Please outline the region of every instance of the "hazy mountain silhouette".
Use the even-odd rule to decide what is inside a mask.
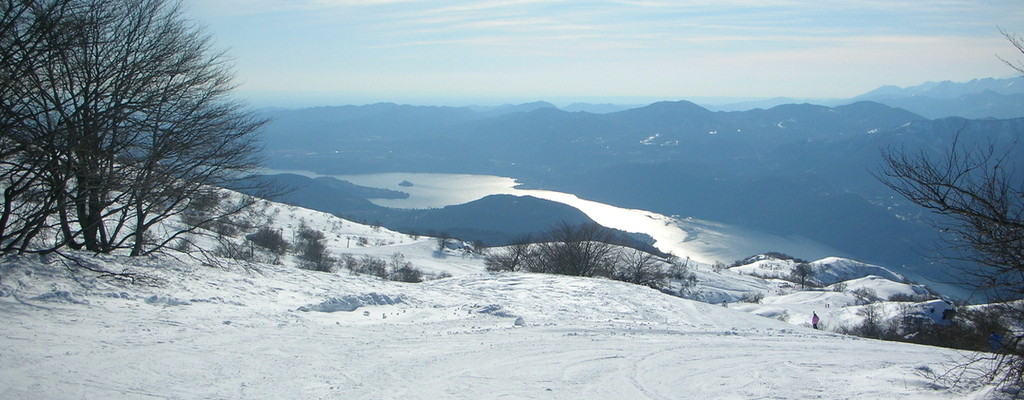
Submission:
[[[943,99],[954,99],[966,94],[978,93],[989,91],[1005,95],[1024,93],[1024,76],[1006,79],[998,79],[992,78],[976,79],[966,82],[943,81],[939,82],[926,82],[922,84],[903,88],[897,86],[887,85],[858,96],[859,99],[868,99],[888,97],[912,97],[916,96]]]
[[[966,82],[929,82],[905,88],[891,85],[886,85],[849,99],[824,99],[802,100],[782,97],[741,101],[729,103],[715,103],[705,107],[720,111],[745,111],[759,108],[766,109],[780,105],[807,102],[829,106],[835,106],[865,101],[872,101],[894,107],[902,108],[931,119],[951,117],[962,117],[974,119],[991,118],[1000,118],[1004,119],[1024,117],[1024,76],[1006,79],[998,79],[992,78],[976,79]]]
[[[591,103],[573,103],[560,109],[571,112],[586,112],[596,114],[604,114],[614,112],[622,111],[638,107],[638,105],[624,105],[608,103],[595,104]]]
[[[508,104],[500,106],[477,106],[467,107],[481,114],[481,116],[486,117],[508,114],[532,111],[538,109],[546,108],[553,109],[558,108],[553,104],[542,101],[536,101],[536,102],[517,104]]]
[[[941,118],[955,116],[974,119],[987,118],[1017,118],[1024,117],[1024,76],[1010,79],[996,79],[992,78],[978,79],[960,83],[947,81],[939,82],[928,82],[920,85],[903,88],[892,86],[884,86],[854,98],[855,101],[868,100],[906,109],[930,118]]]

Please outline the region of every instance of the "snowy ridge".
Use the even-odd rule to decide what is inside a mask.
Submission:
[[[884,267],[865,263],[854,260],[836,257],[828,257],[811,263],[814,273],[814,278],[817,283],[827,285],[871,275],[882,277],[897,282],[906,280],[903,276],[892,271]]]
[[[829,285],[841,282],[873,275],[893,281],[900,282],[906,280],[903,276],[883,267],[845,258],[835,257],[827,257],[822,259],[810,262],[811,272],[808,282],[817,285]],[[770,257],[764,257],[749,264],[732,267],[731,270],[739,273],[767,278],[776,278],[783,279],[787,278],[792,274],[793,270],[800,262],[792,259],[781,259]]]

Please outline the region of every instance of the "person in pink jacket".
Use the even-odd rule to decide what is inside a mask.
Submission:
[[[816,329],[818,329],[818,325],[820,320],[816,313],[817,312],[812,312],[813,315],[811,320],[813,328]]]

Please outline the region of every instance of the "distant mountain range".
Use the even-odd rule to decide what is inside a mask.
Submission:
[[[967,94],[989,92],[1005,95],[1024,94],[1024,77],[1001,79],[990,78],[976,79],[966,82],[953,82],[949,81],[935,82],[927,82],[919,85],[903,88],[891,85],[883,86],[855,98],[859,100],[866,100],[890,97],[926,97],[944,99],[954,99]]]
[[[745,111],[757,109],[769,109],[780,105],[809,103],[830,106],[839,106],[864,101],[871,101],[906,110],[930,119],[957,117],[972,119],[994,118],[1005,119],[1024,117],[1024,77],[1002,79],[989,78],[972,80],[967,82],[929,82],[905,88],[891,85],[886,85],[849,99],[821,98],[800,98],[780,97],[734,101],[727,99],[691,99],[696,103],[712,111]],[[492,107],[470,107],[477,111],[506,112],[526,111],[538,108],[559,108],[565,111],[604,114],[644,107],[636,104],[584,103],[574,103],[560,108],[546,102],[536,102]]]
[[[865,101],[871,101],[907,110],[930,119],[953,117],[976,119],[990,118],[1005,119],[1024,117],[1024,77],[1006,79],[989,78],[972,80],[968,82],[929,82],[905,88],[889,85],[881,87],[850,99],[798,99],[781,97],[729,103],[711,103],[704,105],[709,109],[719,111],[741,111],[762,108],[766,109],[780,105],[807,102],[831,106],[836,106]]]
[[[265,133],[268,163],[271,168],[317,171],[328,175],[386,172],[433,172],[483,174],[515,177],[529,186],[573,193],[586,198],[620,206],[732,224],[786,237],[805,237],[843,251],[865,261],[891,266],[924,266],[924,255],[937,234],[923,222],[923,212],[902,202],[872,175],[880,166],[880,151],[890,147],[939,156],[959,133],[961,143],[1009,147],[1024,134],[1024,119],[968,119],[957,117],[933,118],[871,100],[833,106],[790,104],[745,111],[712,111],[688,101],[673,101],[608,113],[569,112],[541,102],[499,108],[435,107],[382,104],[273,111]],[[871,96],[912,99],[912,93],[929,93],[962,100],[972,97],[958,94],[956,88],[982,88],[998,94],[992,87],[1013,87],[1009,80],[981,80],[971,84],[940,84],[904,89],[889,88],[873,91]],[[524,234],[522,230],[504,232],[500,213],[479,213],[480,207],[466,207],[475,210],[476,223],[490,228],[486,236],[492,240]],[[427,225],[459,220],[457,207],[444,217],[420,217],[418,221],[435,221]],[[482,204],[499,210],[512,199],[494,198]],[[1024,150],[1018,145],[1009,155],[1024,161]],[[384,226],[408,228],[396,217]],[[352,215],[351,211],[330,209],[337,215]],[[564,210],[545,214],[561,218]]]
[[[1008,79],[976,79],[962,84],[948,81],[938,82],[928,82],[920,85],[904,88],[892,86],[884,86],[854,98],[855,101],[873,101],[908,110],[929,118],[940,118],[954,116],[974,119],[987,118],[1017,118],[1024,117],[1024,77]]]

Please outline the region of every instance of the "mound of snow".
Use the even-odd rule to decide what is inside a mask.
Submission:
[[[328,313],[342,311],[349,312],[354,311],[360,307],[368,305],[393,305],[403,302],[400,296],[394,297],[382,294],[371,293],[360,295],[349,295],[338,297],[333,297],[320,303],[314,305],[298,307],[298,310],[306,312],[311,311],[326,312]]]
[[[696,266],[692,271],[697,279],[696,286],[685,295],[686,298],[714,304],[739,301],[750,296],[777,293],[777,284],[758,277],[745,275],[729,270],[716,271],[708,267]]]
[[[798,263],[796,260],[786,260],[774,258],[764,258],[747,264],[729,268],[730,270],[741,274],[757,276],[764,278],[787,279],[792,275],[793,270]]]
[[[180,300],[172,297],[164,296],[153,295],[145,299],[145,303],[153,305],[174,306],[178,306],[189,305],[190,303],[186,301]]]
[[[88,300],[78,300],[71,292],[64,290],[55,290],[53,291],[33,296],[30,300],[49,302],[64,302],[72,304],[88,304]]]
[[[829,257],[808,263],[812,273],[807,279],[809,284],[824,286],[874,275],[893,281],[902,282],[906,278],[884,267],[841,257]],[[793,271],[801,261],[790,259],[782,259],[771,257],[756,257],[750,263],[729,268],[730,270],[741,274],[751,275],[769,279],[792,279]]]
[[[873,275],[881,277],[892,281],[901,282],[905,280],[903,276],[892,271],[884,267],[845,258],[835,257],[828,257],[810,263],[812,267],[814,281],[822,285],[829,285],[841,282]]]
[[[897,282],[880,276],[870,275],[865,277],[850,280],[831,285],[825,289],[833,290],[839,285],[845,286],[845,291],[850,292],[858,290],[868,290],[882,300],[891,299],[897,296],[903,296],[907,298],[911,298],[929,295],[928,291],[924,286]]]

